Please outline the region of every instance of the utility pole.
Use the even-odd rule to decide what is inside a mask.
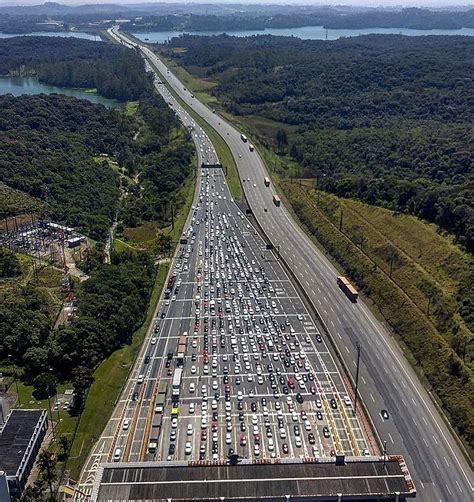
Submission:
[[[354,411],[354,415],[357,416],[358,393],[359,370],[360,366],[360,353],[361,349],[360,344],[359,342],[356,343],[357,353],[356,376],[355,383],[355,390]]]
[[[174,229],[174,206],[172,202],[171,205],[171,211],[172,225],[172,229]]]
[[[342,232],[343,222],[343,210],[341,206],[340,220],[339,223],[339,231]]]

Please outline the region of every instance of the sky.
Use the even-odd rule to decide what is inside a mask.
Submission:
[[[232,0],[169,0],[162,3],[218,3],[222,4],[229,3],[255,4],[318,5],[344,5],[367,6],[375,7],[380,6],[400,6],[405,7],[409,6],[428,7],[470,6],[474,7],[474,0],[332,0]],[[49,0],[65,5],[102,4],[160,3],[155,0]],[[36,5],[44,3],[45,0],[0,0],[0,5]]]

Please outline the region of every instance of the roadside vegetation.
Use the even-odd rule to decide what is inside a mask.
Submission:
[[[435,394],[471,453],[474,442],[472,393],[474,297],[472,293],[473,267],[472,255],[460,246],[471,249],[470,230],[473,203],[469,164],[466,155],[470,147],[466,135],[471,128],[464,103],[465,88],[460,88],[450,98],[460,113],[446,115],[440,100],[464,69],[448,61],[452,53],[462,53],[466,48],[463,41],[442,39],[437,49],[434,40],[423,42],[396,37],[397,41],[410,47],[409,61],[421,61],[425,71],[411,78],[409,91],[400,81],[408,70],[394,52],[395,37],[367,37],[321,46],[317,43],[261,37],[242,40],[224,37],[186,37],[173,40],[171,46],[159,50],[179,64],[183,64],[188,87],[195,92],[205,92],[204,79],[213,95],[207,98],[225,118],[230,120],[253,138],[279,189],[309,234],[324,248],[371,301],[399,338],[409,358]],[[367,78],[381,54],[400,67],[400,76],[392,77],[375,103],[376,89],[362,89],[380,86],[389,78],[378,67],[379,79],[373,82]],[[416,92],[416,85],[422,85],[426,93],[405,108],[391,107],[393,99]],[[450,72],[443,87],[423,79],[430,73]],[[415,213],[455,233],[454,238],[433,225],[403,213]],[[348,71],[339,72],[350,53],[359,62]],[[444,61],[442,69],[432,66],[434,60]],[[436,204],[438,213],[429,213],[429,204]],[[354,85],[349,82],[355,72],[359,74]],[[296,87],[294,78],[308,82]],[[346,113],[341,107],[336,101],[347,103]],[[421,112],[423,100],[429,109]],[[450,216],[440,216],[449,207]],[[403,122],[412,133],[404,132]],[[451,148],[450,154],[439,152]]]
[[[474,250],[474,227],[472,149],[472,107],[466,106],[472,93],[474,68],[473,41],[468,37],[412,37],[371,35],[334,41],[314,41],[283,37],[259,36],[240,38],[226,36],[202,37],[185,35],[160,48],[161,52],[183,66],[196,78],[209,80],[211,92],[225,111],[244,121],[250,117],[256,127],[256,115],[268,121],[255,131],[262,143],[297,162],[304,171],[304,177],[320,178],[326,191],[417,216],[434,223],[453,234],[466,249]],[[265,136],[275,123],[282,123],[270,136]]]
[[[470,301],[471,289],[466,290],[465,285],[472,283],[473,258],[465,253],[448,237],[439,235],[435,227],[414,218],[352,200],[340,198],[315,190],[313,186],[287,180],[280,183],[280,187],[307,232],[326,250],[358,287],[375,305],[385,321],[391,327],[407,350],[407,356],[440,400],[452,423],[472,452],[474,438],[472,397],[474,390],[471,374],[474,351],[472,345],[472,331],[460,315],[463,306]],[[339,230],[341,210],[343,215],[342,230]]]
[[[16,58],[8,57],[9,69],[20,63],[21,72],[50,72],[58,78],[71,77],[58,85],[83,85],[102,82],[103,72],[108,75],[111,97],[129,99],[124,114],[88,102],[60,95],[41,96],[0,97],[3,114],[0,120],[0,192],[7,196],[1,202],[2,216],[16,216],[18,222],[30,220],[29,212],[75,227],[87,236],[91,244],[78,265],[89,278],[82,282],[71,281],[75,311],[66,324],[55,326],[56,317],[69,291],[69,285],[63,289],[63,274],[58,270],[43,267],[33,274],[31,258],[0,249],[1,293],[0,368],[11,380],[10,392],[19,394],[17,405],[48,408],[48,398],[68,388],[75,392],[72,409],[53,412],[57,438],[48,450],[51,454],[49,460],[58,472],[66,467],[77,477],[88,452],[105,425],[129,372],[150,323],[169,267],[168,259],[182,231],[194,194],[193,148],[189,136],[165,102],[156,95],[141,58],[130,49],[109,50],[106,44],[42,41],[28,53],[28,48],[36,39],[15,40]],[[24,500],[49,501],[48,489],[44,487],[44,478],[40,475],[37,484],[25,493]],[[118,222],[109,262],[105,259],[104,242],[115,218]],[[109,58],[117,64],[102,65],[102,58]],[[77,71],[68,71],[77,62]]]

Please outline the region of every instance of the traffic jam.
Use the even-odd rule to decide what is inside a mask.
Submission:
[[[171,312],[170,307],[181,301],[188,305],[189,331],[156,334],[171,337],[167,346],[176,349],[168,352],[160,379],[161,383],[167,382],[165,403],[160,412],[160,431],[154,460],[225,460],[233,455],[253,459],[292,457],[329,457],[339,453],[350,455],[368,455],[367,443],[338,370],[321,334],[273,253],[266,251],[262,240],[232,200],[221,169],[203,167],[200,189],[175,267],[167,297],[162,304],[157,325]]]

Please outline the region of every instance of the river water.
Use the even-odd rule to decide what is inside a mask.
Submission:
[[[57,87],[52,85],[42,83],[33,77],[0,77],[0,95],[9,94],[16,96],[26,94],[30,95],[35,94],[49,94],[56,93],[75,97],[79,99],[84,99],[97,104],[102,104],[107,107],[122,110],[125,108],[125,104],[112,99],[105,98],[94,92],[88,92],[83,89]]]
[[[321,26],[307,26],[305,27],[258,30],[226,31],[230,35],[240,37],[265,34],[284,36],[294,36],[301,39],[318,40],[335,40],[344,37],[352,37],[369,34],[400,34],[408,36],[447,35],[457,35],[474,36],[474,28],[463,28],[459,30],[419,30],[399,28],[385,28],[353,29],[333,29],[327,30]],[[171,31],[163,31],[161,32],[134,32],[133,35],[141,40],[156,43],[163,43],[174,37],[178,37],[184,33],[199,35],[215,35],[222,34],[222,31],[185,32]]]

